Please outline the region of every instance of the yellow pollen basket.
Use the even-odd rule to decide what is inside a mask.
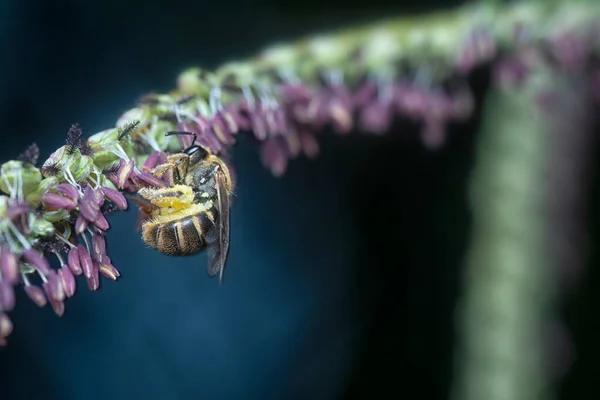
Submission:
[[[176,185],[168,188],[152,189],[142,189],[138,192],[140,196],[148,200],[153,204],[161,208],[161,214],[175,212],[189,207],[193,204],[194,194],[191,187],[184,185]]]

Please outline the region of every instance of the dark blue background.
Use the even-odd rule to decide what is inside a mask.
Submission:
[[[384,391],[401,395],[413,392],[423,399],[445,398],[451,379],[454,305],[458,291],[460,260],[468,238],[466,187],[471,161],[475,119],[469,127],[454,127],[447,146],[439,152],[426,151],[417,140],[415,127],[400,125],[386,137],[333,137],[325,132],[322,155],[317,161],[295,161],[284,178],[274,178],[260,165],[256,149],[244,138],[233,154],[238,184],[232,215],[231,251],[224,286],[207,276],[205,257],[169,258],[146,248],[135,230],[136,212],[120,213],[110,219],[109,252],[123,276],[117,283],[103,281],[100,293],[90,293],[83,282],[60,320],[48,308],[38,309],[19,291],[17,310],[10,314],[15,324],[9,347],[0,351],[0,399],[181,399],[362,398]],[[88,135],[108,127],[145,92],[171,90],[179,71],[194,64],[211,68],[224,61],[249,56],[267,44],[324,29],[414,9],[412,2],[325,2],[313,0],[287,4],[270,1],[29,1],[0,1],[0,127],[2,160],[13,158],[34,140],[41,146],[43,159],[62,144],[71,124],[78,121]],[[428,11],[451,1],[421,2],[417,6]]]

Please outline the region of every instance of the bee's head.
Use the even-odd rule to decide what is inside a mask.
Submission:
[[[167,136],[174,135],[193,135],[194,139],[191,145],[182,152],[188,156],[189,156],[190,160],[190,164],[195,164],[200,162],[208,157],[209,153],[204,147],[194,144],[196,140],[196,134],[194,133],[183,131],[170,131],[166,133]]]
[[[193,145],[184,150],[184,153],[190,157],[190,163],[193,164],[197,163],[205,159],[209,155],[208,151],[204,148],[198,145]]]

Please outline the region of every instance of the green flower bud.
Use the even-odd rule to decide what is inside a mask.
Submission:
[[[8,197],[4,195],[0,195],[0,215],[2,215],[6,213],[8,205],[9,198]]]
[[[21,271],[25,274],[31,274],[35,272],[36,272],[36,270],[32,265],[25,263],[21,263],[20,265]]]
[[[94,152],[93,156],[94,162],[99,168],[103,169],[108,167],[116,162],[120,159],[111,149],[117,141],[118,133],[118,129],[112,128],[100,132],[93,135],[88,139],[88,143]]]
[[[43,219],[36,218],[30,223],[30,227],[32,234],[38,237],[49,237],[54,235],[55,231],[54,227],[52,223],[48,221]]]
[[[188,94],[197,94],[204,97],[209,95],[210,89],[216,85],[217,81],[216,77],[211,73],[200,68],[190,68],[179,75],[177,81],[179,90]]]
[[[42,179],[42,175],[39,169],[31,164],[18,161],[9,161],[1,165],[0,172],[2,178],[0,181],[0,190],[9,195],[14,195],[19,194],[26,195],[36,188]]]
[[[249,62],[230,62],[221,66],[216,72],[216,77],[222,85],[229,82],[238,86],[247,86],[251,84],[254,76],[255,76],[255,72],[253,64]]]
[[[64,220],[69,217],[69,212],[68,210],[60,209],[60,210],[44,212],[43,217],[45,221],[52,222],[52,223],[57,222]]]
[[[119,161],[120,158],[131,158],[135,154],[132,141],[128,138],[122,138],[119,141],[119,137],[122,132],[120,128],[111,128],[93,135],[88,139],[88,143],[94,152],[93,156],[93,162],[98,168],[103,169],[108,167]]]
[[[146,141],[148,144],[150,140],[154,140],[161,151],[180,151],[180,146],[176,136],[165,136],[166,132],[178,129],[177,128],[176,124],[166,120],[157,120],[153,123],[153,127],[148,133]],[[154,146],[152,146],[154,150]]]
[[[62,172],[61,181],[68,182],[73,179],[77,182],[80,182],[86,179],[93,170],[93,160],[91,156],[83,155],[78,151],[71,152],[70,146],[66,145],[60,148],[50,156],[48,160],[43,165],[42,169],[52,166]]]
[[[297,70],[300,77],[306,82],[312,82],[319,76],[318,71],[323,70],[338,70],[348,63],[348,55],[351,53],[352,47],[355,43],[342,37],[340,38],[333,36],[316,36],[301,44],[300,51],[301,55],[297,65]]]
[[[72,161],[69,166],[74,177],[77,182],[83,181],[83,180],[87,179],[89,175],[93,172],[94,163],[92,157],[84,155],[71,160]]]
[[[41,203],[43,195],[50,189],[56,186],[60,183],[59,178],[54,176],[50,176],[50,177],[43,179],[38,186],[25,196],[25,199],[27,202],[35,207]]]

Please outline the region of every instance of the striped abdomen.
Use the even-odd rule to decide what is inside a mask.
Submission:
[[[193,215],[189,215],[169,221],[162,222],[156,221],[149,222],[143,225],[142,230],[144,241],[150,246],[167,255],[191,255],[202,251],[206,246],[205,237],[207,233],[214,225],[214,219],[217,210],[213,209]]]

